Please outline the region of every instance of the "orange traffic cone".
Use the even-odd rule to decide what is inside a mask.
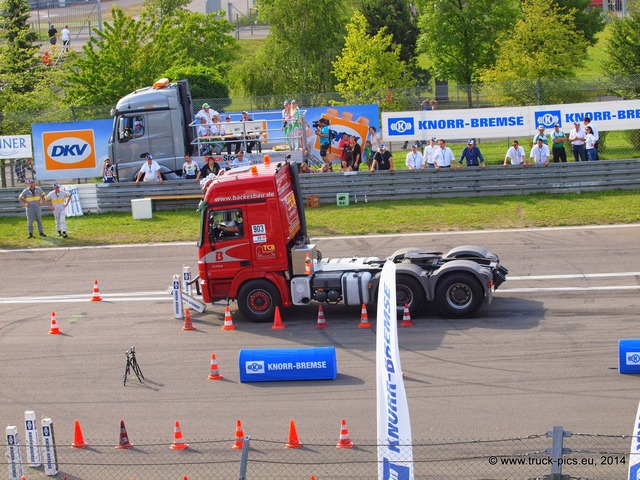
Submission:
[[[341,423],[341,427],[339,440],[336,447],[342,449],[348,449],[353,448],[354,444],[349,438],[348,430],[347,428],[345,419],[342,419]]]
[[[179,421],[175,421],[174,432],[174,439],[173,443],[169,448],[173,450],[182,450],[187,449],[189,445],[184,443],[182,435],[181,428]]]
[[[211,359],[210,375],[208,377],[209,380],[221,380],[223,377],[219,372],[215,354],[212,354]]]
[[[51,312],[51,322],[49,334],[61,334],[61,331],[58,326],[55,312]]]
[[[232,449],[243,449],[244,433],[242,427],[241,421],[238,419],[236,423],[236,431],[234,445],[233,443]]]
[[[93,293],[91,300],[92,301],[101,301],[102,299],[100,295],[98,284],[98,280],[94,280]]]
[[[306,253],[305,262],[305,274],[310,276],[313,272],[313,263],[311,258],[310,253]]]
[[[410,315],[408,304],[405,303],[404,308],[403,316],[403,320],[399,326],[402,327],[407,327],[416,325],[412,321]]]
[[[120,425],[120,431],[119,444],[114,448],[119,449],[129,449],[133,447],[128,438],[124,422],[125,421],[121,420]]]
[[[317,323],[315,327],[316,329],[327,328],[328,328],[328,324],[326,323],[322,305],[319,305],[317,320]]]
[[[285,328],[285,326],[282,322],[281,316],[280,313],[279,308],[277,305],[275,308],[274,323],[272,327],[272,329],[276,330]]]
[[[369,322],[368,317],[367,309],[365,304],[362,304],[361,315],[360,324],[359,322],[358,328],[371,328],[372,326],[371,322]]]
[[[224,323],[221,329],[224,330],[235,330],[235,326],[232,319],[229,306],[225,307]]]
[[[288,443],[285,446],[285,448],[295,449],[296,448],[301,448],[302,444],[299,442],[294,420],[290,418],[289,437]]]
[[[76,418],[74,428],[74,441],[70,447],[80,449],[88,447],[88,444],[84,440],[82,432],[79,421]]]
[[[195,328],[192,323],[192,319],[190,314],[190,310],[187,306],[185,309],[185,314],[184,325],[181,329],[185,331],[191,330],[195,330]]]

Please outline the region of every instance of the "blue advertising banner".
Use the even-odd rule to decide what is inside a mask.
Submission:
[[[108,154],[108,140],[111,133],[112,120],[94,120],[88,121],[60,123],[32,124],[32,135],[35,165],[38,180],[50,180],[74,178],[88,178],[101,176],[102,163]]]
[[[337,365],[335,347],[329,346],[327,347],[295,348],[285,349],[241,349],[239,353],[239,365],[240,379],[241,383],[250,382],[287,381],[298,380],[334,380],[337,376]]]

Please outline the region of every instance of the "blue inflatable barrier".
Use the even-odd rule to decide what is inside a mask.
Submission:
[[[618,344],[619,350],[619,374],[633,374],[640,373],[640,339],[621,339]]]
[[[337,365],[335,348],[331,346],[326,347],[297,348],[285,349],[241,349],[239,353],[239,369],[241,382],[259,382],[305,380],[334,380],[337,376]]]

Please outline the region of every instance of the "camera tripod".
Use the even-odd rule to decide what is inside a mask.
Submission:
[[[125,371],[123,385],[126,385],[126,382],[131,370],[134,372],[140,382],[144,381],[144,376],[137,362],[135,354],[135,346],[132,346],[131,349],[126,351],[125,353],[127,361]]]

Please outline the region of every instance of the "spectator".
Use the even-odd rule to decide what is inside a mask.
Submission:
[[[519,142],[516,140],[514,140],[511,147],[507,151],[504,162],[504,167],[508,166],[508,160],[510,160],[511,164],[515,166],[518,165],[526,166],[525,153],[523,147],[519,146]]]
[[[580,122],[575,121],[573,130],[569,133],[569,139],[572,144],[572,151],[574,158],[574,162],[583,161],[588,161],[586,154],[585,144],[586,134],[584,130],[580,126]]]
[[[381,144],[378,150],[374,155],[372,165],[369,171],[375,171],[377,170],[393,172],[394,171],[393,158],[390,152],[386,150],[385,144]]]
[[[463,159],[466,160],[466,166],[480,166],[484,169],[486,167],[485,163],[484,158],[479,148],[475,146],[475,141],[471,138],[467,143],[467,147],[465,147],[462,153],[458,163],[458,169],[461,169]]]
[[[158,182],[161,184],[163,183],[163,179],[161,173],[161,169],[159,165],[153,158],[152,154],[148,153],[146,156],[146,162],[144,163],[136,176],[135,183],[138,184],[142,180],[145,182]]]
[[[198,119],[204,118],[206,121],[206,125],[210,125],[214,123],[219,120],[219,114],[220,113],[209,107],[211,106],[207,103],[202,103],[202,109],[194,116]]]
[[[455,162],[455,159],[452,150],[446,146],[446,141],[443,139],[439,139],[438,142],[439,146],[435,150],[433,158],[436,170],[437,172],[442,168],[449,168],[453,170],[454,168],[453,162]]]
[[[368,170],[371,166],[373,154],[371,142],[368,140],[366,140],[365,145],[362,152],[362,163],[365,163],[367,166]]]
[[[27,171],[31,171],[33,175],[35,172],[32,165],[31,159],[19,158],[15,160],[14,167],[15,172],[19,182],[23,184],[26,180],[26,175]]]
[[[315,171],[309,167],[307,163],[306,162],[302,162],[299,166],[299,172],[302,173],[314,173]]]
[[[381,135],[377,132],[376,127],[372,126],[369,129],[369,134],[370,142],[372,147],[372,151],[377,153],[381,144],[382,144],[382,140]]]
[[[433,156],[437,147],[436,143],[437,141],[436,137],[431,137],[429,145],[425,146],[423,155],[425,159],[426,163],[428,169],[435,169],[435,165],[434,161]]]
[[[63,50],[67,53],[69,52],[70,42],[70,32],[68,28],[68,25],[65,25],[65,26],[61,32],[61,39],[63,43]]]
[[[595,140],[595,147],[594,147],[596,150],[595,154],[596,156],[596,160],[599,160],[598,152],[599,140],[599,133],[597,127],[591,122],[591,118],[589,116],[585,116],[583,120],[583,124],[585,125],[585,132],[587,126],[591,127]]]
[[[429,111],[438,109],[437,108],[437,102],[435,99],[431,99],[428,106],[426,106],[425,110]]]
[[[537,144],[537,140],[540,138],[542,139],[544,144],[548,146],[548,139],[546,134],[545,133],[545,129],[544,125],[539,125],[538,128],[536,135],[534,135],[532,144],[535,145]]]
[[[193,161],[190,155],[188,154],[184,156],[185,161],[182,167],[183,175],[183,179],[197,179],[198,177],[199,167],[197,162]]]
[[[66,232],[66,208],[70,201],[71,196],[68,192],[62,191],[60,186],[57,182],[53,184],[53,190],[44,198],[50,208],[53,212],[55,219],[58,236],[61,236],[66,239],[68,236]]]
[[[226,143],[227,154],[231,156],[232,148],[234,152],[240,149],[240,143],[235,141],[239,139],[231,133],[227,134],[226,132],[223,134],[225,137],[224,143]],[[230,125],[231,121],[231,117],[227,115],[225,118],[225,123]]]
[[[103,164],[101,173],[103,181],[103,183],[116,183],[116,171],[115,167],[111,162],[109,158],[106,158]]]
[[[19,201],[25,209],[27,218],[28,228],[28,238],[33,238],[33,221],[37,223],[38,230],[41,237],[45,237],[47,236],[44,232],[41,217],[41,206],[45,197],[44,193],[40,187],[35,186],[35,182],[32,178],[27,181],[28,186],[22,192],[19,196]]]
[[[290,102],[287,100],[285,100],[283,105],[282,116],[282,128],[284,136],[287,142],[287,147],[291,150],[291,145],[289,133]]]
[[[240,150],[237,154],[236,158],[231,162],[230,168],[232,169],[250,165],[250,161],[246,159],[244,155],[244,151]]]
[[[350,137],[345,133],[343,133],[343,137],[344,141],[341,141],[342,147],[342,159],[341,164],[342,166],[341,171],[353,171],[354,159],[355,136]]]
[[[596,145],[597,142],[591,126],[587,125],[585,129],[586,130],[585,143],[587,156],[590,161],[596,161],[598,160],[597,156]]]
[[[550,154],[548,146],[544,144],[542,138],[538,138],[536,145],[532,147],[531,151],[530,156],[533,165],[543,165],[548,166]]]
[[[353,158],[352,169],[354,171],[359,171],[360,166],[362,162],[362,150],[358,142],[358,137],[352,135],[350,138],[350,142],[352,145],[352,154]]]
[[[406,159],[406,165],[410,171],[416,171],[425,169],[425,161],[423,155],[418,150],[418,144],[414,143],[411,147],[411,151],[407,154]]]
[[[252,149],[255,144],[255,140],[252,140],[252,135],[248,135],[244,136],[244,141],[241,143],[244,143],[246,147],[246,154],[252,154]],[[243,111],[242,114],[241,122],[248,122],[253,120],[249,115],[248,111]],[[236,144],[236,148],[239,149],[241,144],[240,142]],[[236,154],[237,154],[241,151],[237,149]]]
[[[57,36],[58,32],[56,28],[55,28],[53,24],[51,24],[49,29],[48,32],[49,41],[52,46],[55,46],[57,42]]]
[[[560,129],[560,126],[557,122],[554,126],[554,130],[551,135],[552,143],[552,147],[553,159],[554,163],[558,163],[560,161],[567,162],[567,157],[565,148],[565,144],[567,140],[566,134]]]
[[[217,176],[220,172],[221,169],[218,163],[216,162],[214,157],[210,156],[205,156],[205,163],[201,169],[199,169],[195,180],[199,180],[202,178],[206,178],[210,174]]]
[[[297,150],[301,149],[301,138],[300,119],[301,115],[297,101],[295,99],[291,101],[288,120],[289,126],[289,131],[290,145],[292,150]]]

